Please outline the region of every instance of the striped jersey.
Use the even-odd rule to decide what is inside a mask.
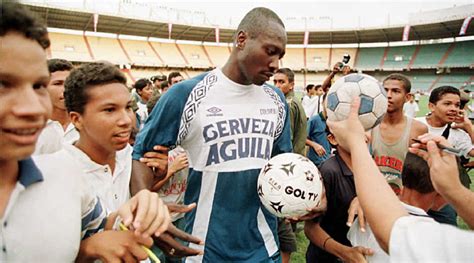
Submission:
[[[186,214],[186,231],[205,241],[204,248],[193,243],[189,246],[204,250],[204,256],[188,257],[186,262],[237,262],[264,262],[278,254],[277,219],[262,207],[257,194],[257,178],[260,170],[271,156],[285,152],[291,152],[290,127],[287,116],[288,108],[283,95],[278,89],[267,85],[240,85],[227,78],[219,68],[189,80],[175,85],[161,97],[137,138],[134,148],[133,159],[137,160],[155,145],[174,146],[179,145],[187,151],[190,165],[187,187],[184,200],[186,204],[197,202],[197,208]]]

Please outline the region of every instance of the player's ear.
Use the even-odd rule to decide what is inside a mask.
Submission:
[[[434,103],[429,102],[428,105],[428,107],[431,112],[434,111],[435,105]]]
[[[70,115],[71,122],[75,127],[79,132],[82,129],[83,123],[82,115],[77,112],[69,112],[69,117]]]
[[[336,139],[333,134],[329,134],[328,133],[327,138],[330,144],[334,147],[338,145],[337,141],[336,140]]]
[[[239,49],[243,49],[245,45],[245,43],[248,37],[247,33],[244,31],[239,31],[238,35],[237,33],[236,44],[236,48]]]

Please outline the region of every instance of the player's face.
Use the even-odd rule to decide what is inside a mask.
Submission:
[[[407,101],[407,97],[410,95],[406,93],[406,92],[401,81],[397,80],[386,80],[383,84],[384,88],[387,93],[388,102],[387,113],[392,113],[403,110],[403,106],[406,101]]]
[[[277,73],[274,77],[274,85],[280,89],[285,95],[289,92],[293,90],[294,84],[293,82],[290,83],[287,76],[285,74],[281,73]]]
[[[318,96],[320,96],[324,94],[323,88],[322,87],[318,87],[320,88],[315,89],[315,94]]]
[[[445,124],[455,121],[458,116],[460,108],[460,97],[456,94],[448,93],[441,96],[441,99],[434,104],[429,102],[429,107],[433,117],[437,118],[440,121]]]
[[[138,92],[141,98],[146,102],[152,97],[153,91],[151,83],[150,85],[148,85],[140,91]]]
[[[35,145],[42,129],[45,125],[48,118],[51,113],[51,104],[46,87],[49,80],[49,74],[46,62],[46,54],[44,50],[36,41],[28,39],[21,35],[15,32],[10,32],[0,38],[0,153],[0,162],[5,161],[21,160],[31,155],[35,149]]]
[[[65,104],[64,101],[64,87],[65,79],[69,76],[70,72],[71,71],[58,71],[51,73],[51,78],[47,87],[51,100],[53,107],[54,108],[62,110],[66,110]]]
[[[180,82],[184,80],[185,79],[181,76],[177,76],[171,79],[171,85],[173,85]]]
[[[127,145],[132,131],[134,120],[134,113],[132,109],[132,104],[129,93],[125,85],[118,83],[110,83],[112,84],[100,85],[91,88],[87,91],[88,101],[85,106],[83,114],[75,112],[71,112],[71,119],[80,133],[80,138],[79,143],[90,151],[96,151],[100,154],[109,154],[122,149]]]
[[[237,47],[240,51],[237,57],[241,80],[237,81],[241,84],[247,85],[252,84],[261,85],[270,79],[278,68],[279,60],[285,55],[286,39],[286,32],[282,26],[274,22],[270,22],[268,28],[266,28],[255,38],[251,38],[247,33],[241,32],[237,38]]]

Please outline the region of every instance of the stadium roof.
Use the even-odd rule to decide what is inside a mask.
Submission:
[[[388,42],[401,41],[404,28],[403,26],[396,26],[392,27],[359,29],[346,29],[310,31],[308,44],[334,44],[357,43]],[[101,14],[97,29],[98,32],[148,37],[152,37],[168,39],[168,23],[107,15]],[[28,5],[31,11],[44,20],[48,27],[86,31],[94,31],[93,13],[87,12],[34,5]],[[457,19],[433,23],[425,24],[412,25],[410,31],[409,40],[425,40],[457,37],[460,29],[463,23],[463,19],[455,18]],[[215,27],[209,27],[178,24],[173,24],[171,38],[175,40],[185,40],[207,42],[215,42]],[[288,44],[303,44],[304,38],[304,31],[288,31]],[[235,29],[220,28],[220,42],[232,43],[232,39]],[[465,36],[470,36],[474,35],[474,24],[467,28]]]

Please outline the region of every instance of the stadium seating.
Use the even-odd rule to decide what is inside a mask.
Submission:
[[[304,52],[303,48],[286,48],[286,53],[282,60],[282,67],[289,68],[293,70],[300,70],[304,68]]]
[[[204,46],[204,48],[207,52],[214,67],[222,67],[226,63],[228,58],[230,54],[230,51],[228,47],[216,46]]]
[[[447,85],[452,86],[459,88],[460,88],[465,85],[469,81],[472,76],[470,75],[466,75],[462,74],[464,75],[443,75],[436,84],[435,86],[437,87],[439,86],[443,86]]]
[[[465,42],[456,42],[454,48],[448,56],[446,60],[442,65],[442,66],[451,67],[465,67],[474,66],[474,41],[467,41]]]
[[[95,61],[104,60],[111,62],[115,64],[123,64],[132,63],[128,59],[120,45],[118,40],[113,38],[100,37],[90,36],[86,36],[87,40],[91,48]]]
[[[412,86],[412,92],[419,90],[422,91],[426,91],[430,89],[438,77],[439,76],[433,75],[435,74],[429,75],[430,74],[426,75],[414,75],[410,76],[410,78]]]
[[[360,48],[355,66],[356,69],[367,70],[372,70],[379,69],[381,61],[382,61],[385,50],[385,47],[375,47],[373,48]]]
[[[317,70],[315,71],[328,70],[329,68],[329,55],[330,49],[328,48],[317,48],[312,49],[307,49],[306,52],[306,68],[309,70]]]
[[[180,44],[178,45],[177,45],[188,62],[188,66],[190,66],[194,68],[207,68],[212,66],[207,56],[202,47],[202,46],[198,45],[184,44]]]
[[[423,45],[421,46],[417,55],[411,67],[412,68],[436,68],[438,64],[448,49],[451,44],[432,44],[428,45]]]
[[[75,62],[83,62],[92,61],[92,59],[87,48],[86,44],[82,35],[74,35],[54,33],[49,33],[49,37],[51,42],[51,46],[50,49],[52,58],[59,58],[64,59]]]
[[[159,55],[163,60],[164,64],[168,67],[175,67],[182,68],[187,66],[187,64],[183,57],[180,53],[176,45],[171,43],[150,42]]]
[[[132,40],[120,39],[121,42],[125,49],[133,64],[141,66],[164,66],[160,59],[156,55],[153,50],[148,43],[149,42],[143,41]]]
[[[387,54],[384,60],[383,67],[381,67],[385,70],[402,70],[407,68],[412,58],[416,48],[415,46],[399,46],[397,47],[389,47],[388,50]]]

